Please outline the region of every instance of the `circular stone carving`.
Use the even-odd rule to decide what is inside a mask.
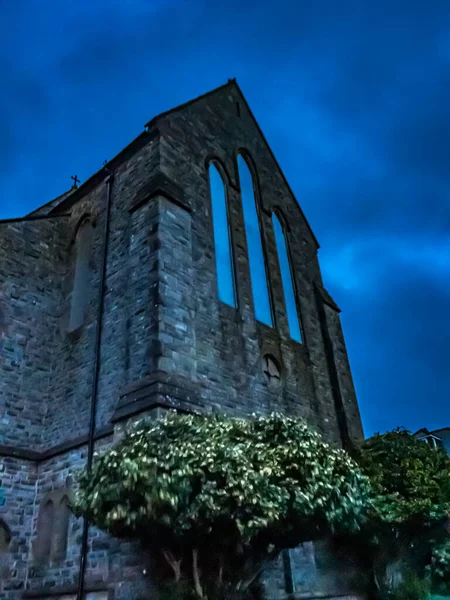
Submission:
[[[275,388],[280,387],[282,378],[281,373],[281,367],[277,360],[271,355],[267,354],[262,357],[263,365],[263,372],[265,376],[267,382],[270,387]]]

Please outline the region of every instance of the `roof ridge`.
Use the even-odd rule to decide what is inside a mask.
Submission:
[[[37,213],[45,209],[45,207],[50,205],[58,200],[62,201],[63,200],[71,194],[77,188],[70,188],[70,189],[48,201],[31,212],[28,213],[24,216],[27,217],[33,216]],[[53,206],[49,208],[49,212],[54,208]]]
[[[183,109],[220,91],[234,84],[239,90],[239,87],[236,81],[236,77],[228,80],[228,82],[210,90],[185,102],[175,106],[154,116],[145,126],[147,129],[154,125],[157,120],[168,115],[172,113]]]
[[[77,192],[72,199],[72,202],[76,202],[78,197],[79,196],[85,193],[89,186],[102,172],[106,173],[112,163],[116,161],[118,157],[131,150],[135,143],[140,140],[149,133],[151,128],[155,125],[157,120],[169,114],[186,107],[200,100],[208,97],[229,86],[234,85],[239,89],[235,78],[228,80],[226,83],[183,103],[156,115],[149,121],[147,123],[144,130],[100,169],[92,174],[80,187],[72,191]],[[50,210],[50,213],[56,212],[60,206],[59,204]],[[61,202],[65,202],[63,208],[67,208],[66,203],[67,197]],[[36,210],[40,210],[44,205]],[[72,205],[70,201],[68,205]]]
[[[157,121],[168,115],[181,110],[199,101],[209,97],[229,87],[234,86],[237,90],[245,105],[266,147],[273,159],[288,190],[295,202],[317,247],[321,247],[314,232],[287,180],[281,167],[246,99],[236,79],[232,78],[225,83],[211,90],[181,104],[175,106],[168,110],[158,114],[145,124],[145,130],[141,133],[99,170],[89,177],[78,189],[72,201],[85,192],[88,188],[90,183],[104,171],[121,155],[130,150],[135,143],[148,133],[156,125]],[[56,211],[60,205],[51,209],[50,213]],[[63,199],[65,209],[67,203]]]
[[[247,101],[235,78],[234,83],[246,106],[256,126],[261,137],[273,159],[289,192],[295,201],[306,224],[318,248],[320,248],[320,245],[315,234],[298,201],[276,157],[262,130]]]
[[[177,106],[155,116],[145,126],[148,131],[159,119],[183,109],[220,91],[230,86],[234,86],[240,95],[262,139],[273,159],[289,192],[292,196],[318,248],[320,248],[320,245],[315,234],[298,201],[285,175],[255,116],[235,77],[226,83]]]

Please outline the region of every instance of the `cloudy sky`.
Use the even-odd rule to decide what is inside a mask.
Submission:
[[[447,0],[338,1],[327,0],[0,0],[0,218],[22,215],[66,190],[75,172],[83,182],[134,138],[152,116],[236,77],[253,110],[321,244],[320,256],[326,285],[343,310],[343,324],[366,434],[403,425],[411,429],[450,426],[450,5]]]

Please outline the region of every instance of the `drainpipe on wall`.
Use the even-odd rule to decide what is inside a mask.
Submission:
[[[96,325],[95,332],[93,370],[91,400],[87,458],[86,467],[87,471],[91,471],[94,449],[96,422],[96,413],[100,364],[100,357],[101,341],[104,307],[105,280],[107,263],[107,255],[109,234],[110,218],[110,212],[112,189],[114,174],[107,169],[104,169],[108,175],[105,181],[106,191],[105,212],[103,236],[102,258],[98,296]],[[83,521],[83,527],[81,548],[80,555],[80,565],[78,583],[77,600],[83,600],[84,592],[84,583],[86,567],[89,526],[89,522],[86,516]]]

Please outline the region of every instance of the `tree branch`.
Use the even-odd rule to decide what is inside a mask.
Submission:
[[[174,573],[174,577],[176,582],[180,581],[181,575],[181,564],[182,560],[181,558],[177,560],[174,556],[170,550],[163,549],[161,552],[165,559],[172,569]]]
[[[193,577],[195,589],[197,594],[199,598],[205,598],[201,585],[200,580],[199,568],[198,563],[198,550],[194,548],[192,551],[193,563]]]
[[[224,558],[223,554],[220,554],[219,557],[219,566],[218,581],[218,585],[222,587],[223,581],[224,559]]]
[[[256,571],[245,581],[242,581],[242,586],[241,584],[240,589],[246,590],[253,583],[263,571],[266,565],[266,561],[264,561],[262,565],[260,565]]]
[[[280,548],[274,547],[261,561],[257,569],[245,580],[240,580],[235,588],[238,590],[246,590],[258,577],[263,571],[268,561],[274,558],[280,552]]]

